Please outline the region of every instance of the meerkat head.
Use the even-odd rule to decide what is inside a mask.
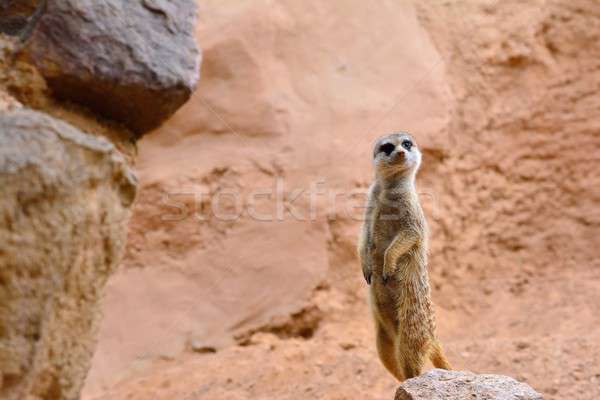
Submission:
[[[395,133],[382,137],[376,142],[373,153],[374,161],[373,161],[377,174],[383,178],[402,177],[414,177],[421,163],[421,153],[411,135],[403,133]]]

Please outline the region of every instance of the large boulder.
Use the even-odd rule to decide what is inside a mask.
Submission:
[[[395,400],[500,400],[543,400],[542,396],[525,383],[521,383],[512,378],[503,375],[477,374],[465,371],[449,371],[438,369],[434,369],[420,376],[405,381],[398,389],[395,396]]]
[[[122,123],[133,131],[138,136],[158,126],[178,109],[189,98],[199,79],[200,54],[194,36],[196,16],[196,2],[192,0],[140,0],[136,1],[120,0],[49,0],[46,11],[39,21],[30,43],[30,52],[33,60],[54,94],[60,98],[82,104],[105,117]]]
[[[122,157],[107,140],[85,134],[65,123],[31,110],[17,110],[0,114],[0,398],[8,400],[35,399],[77,399],[89,366],[94,348],[99,314],[98,303],[107,279],[115,269],[126,240],[126,227],[136,190],[136,181]]]

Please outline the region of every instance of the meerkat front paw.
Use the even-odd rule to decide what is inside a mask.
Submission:
[[[383,267],[382,274],[382,279],[385,285],[388,281],[395,273],[396,272],[395,263],[390,261],[386,260]]]
[[[371,284],[372,274],[372,269],[371,267],[367,265],[363,265],[363,273],[365,280],[369,286]]]

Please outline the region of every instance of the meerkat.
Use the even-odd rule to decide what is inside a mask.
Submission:
[[[375,169],[375,182],[370,186],[364,222],[358,247],[364,277],[369,287],[369,296],[375,323],[377,351],[380,359],[388,371],[400,381],[420,375],[426,357],[438,368],[451,369],[435,333],[435,323],[427,270],[428,244],[428,228],[415,186],[415,178],[421,162],[421,154],[412,137],[405,133],[395,133],[377,140],[373,153],[373,162]]]

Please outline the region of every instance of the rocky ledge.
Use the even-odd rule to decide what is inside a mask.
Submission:
[[[466,371],[449,371],[438,369],[434,369],[418,377],[407,380],[396,391],[395,400],[525,400],[542,400],[543,396],[526,384],[507,376],[488,374],[477,374]]]

